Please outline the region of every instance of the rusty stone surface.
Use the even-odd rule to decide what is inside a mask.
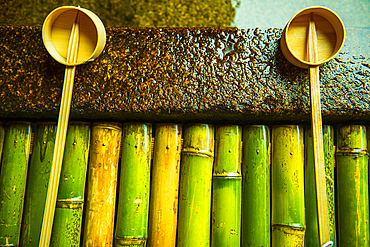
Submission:
[[[71,109],[71,119],[97,119],[127,121],[173,122],[256,123],[272,124],[285,123],[310,123],[309,82],[308,71],[291,65],[282,54],[279,45],[282,29],[277,28],[264,30],[258,29],[216,28],[107,28],[107,44],[101,55],[94,61],[77,67]],[[9,26],[0,26],[0,119],[57,119],[64,75],[64,66],[56,62],[47,52],[42,42],[41,27]],[[370,120],[370,54],[369,49],[370,29],[348,29],[345,46],[336,58],[320,67],[321,92],[323,121],[329,124],[351,122],[361,123]]]

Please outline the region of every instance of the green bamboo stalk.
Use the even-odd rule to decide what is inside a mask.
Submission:
[[[22,227],[21,236],[21,246],[38,246],[39,242],[44,211],[51,166],[55,141],[56,129],[56,123],[41,122],[37,124],[35,132],[33,150],[29,170],[26,195],[24,206]]]
[[[90,124],[81,122],[70,122],[68,128],[63,159],[62,167],[57,199],[51,238],[51,246],[79,246],[81,233],[83,207],[84,205],[84,198],[86,175],[90,142]]]
[[[304,186],[304,156],[303,133],[303,128],[296,125],[288,125],[284,126],[272,126],[272,142],[271,187],[272,191],[271,195],[272,203],[271,219],[272,223],[272,245],[275,246],[293,247],[304,246],[305,224]]]
[[[165,123],[161,124],[156,124],[152,172],[149,221],[149,235],[147,245],[151,247],[175,247],[176,243],[177,227],[178,197],[180,166],[181,148],[182,126],[178,124],[170,124]]]
[[[126,123],[123,127],[121,168],[117,219],[115,236],[116,240],[116,246],[145,246],[148,234],[147,230],[148,226],[149,200],[150,188],[151,149],[152,129],[151,124],[141,123]]]
[[[214,141],[214,127],[207,124],[190,124],[185,126],[183,148],[182,152],[181,165],[179,204],[178,232],[177,247],[184,247],[209,246],[210,242],[211,194]]]
[[[359,125],[350,125],[346,126],[342,126],[337,129],[337,196],[338,226],[338,246],[370,246],[369,214],[368,159],[366,133],[366,127]]]
[[[242,182],[241,167],[241,127],[236,125],[223,125],[221,126],[217,126],[215,141],[215,153],[213,178],[212,201],[212,225],[211,246],[240,246],[241,228],[241,186]]]
[[[8,122],[4,146],[4,152],[0,175],[0,245],[11,246],[18,246],[20,241],[20,236],[24,199],[26,187],[27,173],[30,149],[31,137],[31,124],[28,122]]]
[[[94,123],[91,130],[91,144],[89,156],[87,187],[86,206],[84,216],[83,247],[101,246],[110,247],[113,243],[114,221],[115,211],[117,178],[119,158],[119,150],[121,143],[121,139],[122,133],[121,124],[117,123]]]
[[[314,168],[313,145],[312,132],[310,128],[306,128],[305,133],[305,191],[306,213],[306,235],[305,240],[307,246],[319,246],[319,235],[318,220],[316,198]],[[330,240],[336,244],[336,235],[335,212],[335,205],[334,200],[335,196],[334,191],[334,165],[335,161],[334,150],[334,132],[332,127],[325,125],[323,128],[323,134],[325,165],[326,186],[327,192],[327,200],[329,220],[329,224]]]
[[[268,126],[258,125],[246,126],[243,131],[243,153],[242,170],[243,178],[242,203],[243,207],[242,216],[242,246],[262,246],[266,247],[270,246],[270,132]]]
[[[4,122],[0,122],[0,169],[1,167],[1,160],[3,149],[4,142],[5,136],[5,124]]]

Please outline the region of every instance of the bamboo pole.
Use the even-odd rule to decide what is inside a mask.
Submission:
[[[32,155],[29,170],[26,195],[24,207],[21,237],[21,246],[39,246],[42,222],[50,174],[51,165],[55,141],[56,129],[56,123],[42,122],[37,124],[34,137]]]
[[[215,155],[213,177],[212,204],[212,225],[211,246],[215,247],[217,246],[224,247],[229,246],[235,247],[240,246],[241,230],[241,187],[242,183],[241,166],[241,142],[242,130],[240,126],[234,125],[220,125],[222,126],[217,126],[215,140]]]
[[[270,246],[270,132],[268,127],[263,125],[244,126],[243,135],[243,150],[242,171],[243,177],[242,200],[242,246],[262,246],[266,247]]]
[[[214,126],[206,124],[190,124],[185,126],[183,146],[181,161],[179,204],[178,232],[177,247],[184,247],[209,246],[210,242],[211,194],[214,141]]]
[[[0,122],[0,170],[1,168],[1,159],[3,151],[4,142],[5,136],[5,124],[4,122]]]
[[[305,191],[306,213],[306,236],[305,240],[307,246],[320,246],[319,237],[319,231],[317,219],[317,210],[315,186],[314,167],[313,155],[312,138],[312,132],[310,128],[305,129]],[[334,132],[332,126],[323,126],[323,133],[324,153],[325,161],[325,170],[328,212],[329,218],[329,226],[330,240],[336,245],[336,235],[335,212],[335,206],[334,199],[335,195],[334,188],[334,165],[335,161],[334,148]]]
[[[319,232],[320,245],[322,246],[330,240],[327,200],[325,172],[323,139],[322,128],[321,110],[320,89],[319,66],[309,66],[310,77],[311,111],[312,133],[314,165],[314,169],[316,188],[317,211]],[[308,38],[307,37],[308,42],[307,46],[308,50],[308,61],[312,63],[318,63],[318,43],[314,18],[314,14],[310,13],[309,17]]]
[[[83,207],[84,205],[84,198],[86,175],[90,142],[90,124],[81,122],[70,122],[67,134],[63,161],[56,205],[53,228],[50,243],[51,241],[51,246],[79,246],[81,233]]]
[[[271,186],[272,191],[271,195],[272,205],[271,215],[272,235],[272,245],[275,246],[293,247],[304,246],[305,226],[304,184],[304,156],[303,133],[303,128],[296,125],[288,125],[284,126],[272,126],[272,143]]]
[[[61,169],[62,165],[65,143],[66,134],[68,125],[70,109],[73,87],[75,71],[76,66],[66,66],[59,114],[58,121],[55,145],[54,150],[47,195],[42,226],[39,247],[50,246],[50,240],[53,223],[59,183]],[[77,60],[78,47],[79,43],[79,11],[76,11],[76,16],[73,25],[68,45],[67,56],[67,64],[75,64]]]
[[[0,175],[0,226],[0,245],[5,246],[18,246],[20,241],[21,224],[23,211],[24,199],[26,188],[27,173],[30,149],[31,137],[31,124],[28,122],[8,122],[7,127],[4,148],[4,152]]]
[[[337,128],[337,151],[336,155],[337,159],[337,200],[338,222],[338,246],[370,246],[369,205],[369,196],[368,159],[366,133],[366,127],[359,125],[342,126]]]
[[[155,128],[156,128],[155,136],[151,189],[150,205],[149,222],[149,231],[148,246],[155,247],[160,247],[164,246],[169,247],[175,247],[176,243],[178,202],[180,166],[181,148],[182,126],[178,124],[156,124]]]
[[[122,149],[122,155],[119,194],[117,218],[115,238],[116,238],[116,246],[146,246],[148,231],[147,232],[148,224],[149,205],[150,183],[151,153],[152,127],[151,124],[141,123],[125,123],[123,126]]]
[[[120,124],[116,123],[94,123],[91,132],[91,144],[89,158],[87,188],[86,209],[84,219],[83,241],[82,245],[86,247],[93,246],[103,246],[107,247],[112,246],[113,239],[114,219],[115,212],[116,192],[117,179],[119,156],[119,151],[121,140],[122,129]]]

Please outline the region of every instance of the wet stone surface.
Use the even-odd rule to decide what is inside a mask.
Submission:
[[[298,68],[290,64],[281,53],[280,46],[281,29],[273,29],[199,28],[108,28],[107,33],[107,43],[103,52],[96,60],[77,67],[71,109],[71,119],[94,119],[155,122],[164,121],[184,122],[247,123],[294,123],[305,124],[310,122],[309,80],[308,70]],[[55,61],[47,52],[42,42],[41,27],[27,27],[1,26],[0,31],[0,68],[0,119],[18,118],[57,119],[64,75],[64,66]],[[333,60],[320,67],[321,93],[323,119],[325,123],[364,122],[370,120],[370,61],[368,47],[352,37],[360,37],[364,40],[370,38],[370,30],[349,30],[350,37],[340,54]]]

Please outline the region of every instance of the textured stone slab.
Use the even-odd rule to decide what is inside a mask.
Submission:
[[[108,28],[107,33],[107,44],[103,52],[95,61],[77,67],[72,102],[71,119],[91,119],[163,121],[196,121],[242,123],[308,123],[310,110],[308,71],[295,67],[286,61],[280,50],[281,29],[250,29],[244,30],[233,28]],[[59,107],[65,67],[53,60],[43,46],[40,27],[26,27],[4,26],[0,28],[0,115],[0,119],[19,118],[56,119]],[[335,59],[320,67],[322,108],[324,123],[367,122],[370,118],[370,64],[369,51],[370,29],[348,29],[345,46],[342,51]]]

